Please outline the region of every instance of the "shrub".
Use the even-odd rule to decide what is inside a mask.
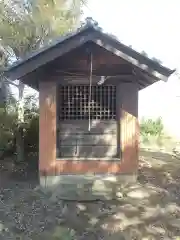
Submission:
[[[4,158],[7,155],[13,155],[15,148],[14,130],[16,126],[16,121],[17,119],[15,114],[7,112],[4,107],[1,107],[0,110],[0,158]]]
[[[152,145],[150,146],[156,145],[160,147],[162,147],[163,143],[163,140],[165,136],[164,130],[164,126],[161,118],[158,118],[154,120],[152,119],[142,119],[141,124],[140,122],[140,127],[141,143],[143,143],[145,145]]]
[[[21,127],[23,131],[24,156],[24,162],[28,167],[30,166],[32,171],[37,170],[38,166],[38,149],[39,143],[38,145],[39,133],[39,117],[38,108],[35,103],[37,99],[32,96],[28,96],[25,100],[24,118],[25,122],[20,126],[17,121],[17,113],[16,111],[17,103],[15,99],[8,101],[5,106],[0,107],[0,159],[5,161],[7,157],[11,159],[17,166],[23,164],[16,161],[17,157],[16,141],[18,130],[17,132],[18,127]]]
[[[164,126],[161,118],[160,117],[155,120],[151,119],[142,119],[141,123],[140,124],[140,132],[142,135],[151,136],[159,136],[163,135],[164,131]]]

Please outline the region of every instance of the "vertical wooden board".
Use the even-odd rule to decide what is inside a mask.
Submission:
[[[122,159],[121,166],[121,171],[124,172],[133,172],[137,170],[138,166],[138,137],[139,133],[138,122],[138,88],[137,84],[132,82],[133,83],[124,83],[120,84],[120,89],[121,109],[120,113],[121,123],[120,135]]]
[[[54,82],[40,82],[39,87],[39,102],[40,110],[39,131],[39,168],[40,174],[54,172],[54,170],[56,162],[56,83]]]

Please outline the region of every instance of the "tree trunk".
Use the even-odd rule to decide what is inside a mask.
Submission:
[[[17,157],[17,163],[23,162],[24,160],[24,146],[23,131],[23,126],[19,124],[17,128],[16,135],[16,141]]]
[[[18,123],[16,135],[16,139],[17,157],[17,162],[19,163],[24,161],[24,145],[23,132],[24,114],[24,101],[23,97],[24,89],[24,84],[20,82],[19,83],[18,89],[19,91],[18,108]]]

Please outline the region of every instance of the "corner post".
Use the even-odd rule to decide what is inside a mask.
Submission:
[[[121,161],[122,159],[121,171],[125,173],[136,173],[138,169],[138,142],[139,134],[138,113],[138,87],[137,83],[133,82],[125,82],[120,84],[120,102],[121,100],[120,107],[121,125],[120,129]]]
[[[41,180],[41,176],[51,176],[55,174],[56,156],[56,83],[52,81],[44,82],[46,81],[41,81],[39,84],[39,105],[40,109],[39,130],[39,170],[40,178]]]

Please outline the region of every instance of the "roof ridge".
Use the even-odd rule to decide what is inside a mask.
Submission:
[[[13,63],[7,70],[6,68],[6,72],[20,66],[21,65],[25,62],[30,61],[34,58],[41,54],[44,54],[51,49],[63,43],[67,40],[69,40],[79,34],[83,34],[86,31],[95,31],[99,34],[100,34],[117,46],[120,46],[122,53],[128,55],[132,58],[139,61],[140,64],[143,64],[143,61],[147,62],[145,63],[146,65],[151,64],[156,68],[162,68],[160,69],[169,73],[167,74],[171,74],[175,71],[170,69],[169,69],[160,63],[155,61],[147,56],[145,56],[141,53],[130,47],[129,47],[122,42],[117,38],[106,32],[100,27],[99,26],[97,21],[93,20],[93,18],[89,17],[87,17],[80,27],[75,30],[76,31],[69,32],[53,40],[48,44],[33,52],[32,52],[22,59]]]

